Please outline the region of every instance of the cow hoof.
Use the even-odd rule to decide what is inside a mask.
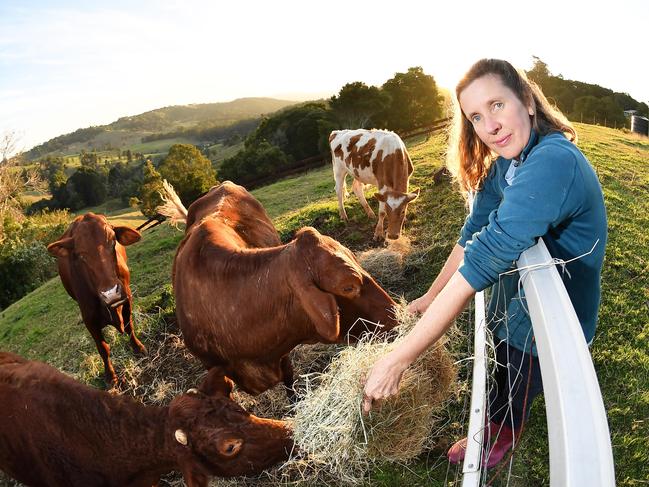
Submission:
[[[135,354],[138,355],[144,356],[148,354],[146,347],[142,344],[138,342],[138,343],[133,345],[132,347]]]
[[[384,236],[381,234],[375,234],[373,238],[375,240],[373,241],[381,242],[379,241],[384,241]]]
[[[106,387],[108,390],[117,388],[119,384],[119,380],[117,376],[118,375],[112,374],[114,375],[106,374],[105,377],[105,381]]]

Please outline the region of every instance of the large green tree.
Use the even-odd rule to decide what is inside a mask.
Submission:
[[[268,176],[287,167],[289,161],[286,155],[282,150],[265,140],[249,145],[232,157],[225,159],[222,164],[220,173],[222,177],[244,185],[259,178]]]
[[[375,116],[385,111],[390,103],[390,97],[386,92],[382,91],[376,86],[368,86],[362,82],[355,82],[346,84],[342,87],[338,95],[332,96],[330,100],[330,106],[336,120],[341,128],[347,128],[351,129],[360,128],[370,128],[377,125],[378,120],[375,120]]]
[[[401,131],[432,124],[436,120],[441,117],[443,97],[439,93],[434,77],[425,73],[421,67],[410,67],[406,73],[396,73],[394,77],[383,84],[382,90],[390,96],[390,103],[388,107],[383,113],[383,120],[386,126],[392,130]]]
[[[78,195],[80,198],[80,204],[75,201],[74,205],[70,200],[68,207],[74,210],[87,206],[93,206],[101,204],[106,200],[107,194],[106,174],[99,170],[86,166],[82,166],[71,176],[66,183],[69,195]]]
[[[246,148],[260,144],[264,140],[277,147],[294,160],[300,160],[320,154],[327,146],[328,135],[334,127],[331,113],[323,102],[312,102],[285,109],[263,120],[257,129],[246,141]]]
[[[168,154],[158,168],[161,176],[172,184],[177,193],[183,202],[188,205],[196,199],[203,193],[216,183],[216,171],[212,166],[211,161],[207,158],[194,146],[190,144],[175,144],[170,149]]]

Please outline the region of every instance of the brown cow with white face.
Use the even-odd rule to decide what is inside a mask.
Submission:
[[[25,485],[55,487],[150,487],[158,484],[161,476],[173,470],[181,471],[188,487],[207,487],[210,476],[234,476],[255,474],[287,458],[293,445],[286,422],[258,418],[251,415],[229,398],[232,386],[228,380],[214,381],[207,393],[192,390],[178,396],[166,407],[146,406],[128,397],[110,394],[84,385],[44,363],[28,360],[10,353],[0,352],[0,395],[2,406],[0,417],[0,469]]]
[[[234,380],[247,393],[258,394],[283,381],[290,391],[293,381],[293,372],[288,354],[297,344],[318,342],[331,343],[359,336],[367,327],[376,328],[373,324],[366,325],[361,319],[369,320],[387,330],[398,324],[393,315],[394,302],[358,263],[351,252],[339,243],[311,228],[303,228],[290,243],[282,245],[275,229],[262,206],[243,188],[230,182],[225,182],[191,205],[188,212],[170,187],[166,188],[170,205],[157,211],[187,223],[186,234],[177,251],[173,269],[173,282],[176,301],[176,315],[187,347],[210,371],[206,382],[226,375]]]
[[[339,130],[331,132],[329,139],[331,152],[336,192],[338,198],[340,218],[348,220],[344,205],[344,199],[347,195],[346,180],[347,175],[351,175],[353,179],[352,189],[369,218],[375,218],[375,214],[369,206],[363,192],[363,184],[371,184],[377,187],[378,191],[375,196],[379,202],[379,215],[374,234],[374,240],[382,240],[384,236],[384,220],[387,216],[387,237],[391,239],[399,238],[405,218],[408,204],[418,197],[419,191],[408,192],[409,178],[413,171],[413,166],[405,146],[397,134],[384,130]]]
[[[102,328],[111,324],[121,333],[128,332],[133,351],[141,355],[147,351],[135,334],[132,319],[132,296],[130,288],[130,278],[125,247],[139,241],[141,237],[140,233],[128,226],[114,226],[109,223],[105,216],[88,213],[75,219],[60,239],[48,245],[48,252],[56,257],[60,277],[64,287],[70,296],[78,303],[84,323],[94,340],[104,364],[106,382],[110,385],[117,384],[117,377],[110,359],[110,347],[103,337]]]

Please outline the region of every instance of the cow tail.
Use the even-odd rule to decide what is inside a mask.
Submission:
[[[172,185],[165,180],[163,182],[163,191],[159,193],[164,203],[164,204],[157,207],[156,210],[159,214],[163,215],[169,218],[171,224],[186,223],[187,217],[187,210],[176,193]]]

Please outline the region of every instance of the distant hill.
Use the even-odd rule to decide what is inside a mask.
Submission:
[[[161,139],[168,133],[170,138],[182,133],[198,135],[210,129],[228,126],[246,120],[256,119],[263,115],[300,102],[267,98],[241,98],[229,102],[172,106],[157,109],[137,115],[122,117],[110,124],[79,129],[71,133],[59,136],[32,148],[26,153],[27,159],[32,160],[48,155],[65,155],[78,153],[82,150],[99,150],[124,148],[141,143],[143,137],[150,137],[154,139]]]

